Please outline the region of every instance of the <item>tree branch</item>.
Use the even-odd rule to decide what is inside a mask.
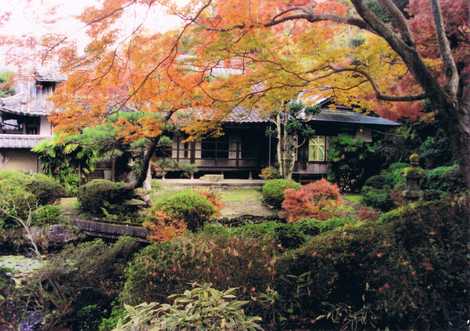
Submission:
[[[292,7],[285,10],[272,17],[269,21],[259,24],[238,24],[225,28],[212,28],[207,26],[203,26],[209,31],[222,32],[227,32],[239,29],[248,29],[261,26],[266,27],[271,27],[288,21],[299,20],[305,20],[311,23],[326,21],[355,26],[373,33],[375,32],[365,21],[354,17],[345,17],[329,14],[315,14],[312,12],[308,11],[304,8],[298,7]],[[300,12],[295,15],[294,11]],[[288,13],[293,13],[289,15],[285,15]]]
[[[382,6],[386,8],[395,24],[394,25],[399,31],[406,44],[411,47],[415,47],[415,43],[412,36],[408,23],[405,17],[402,12],[395,4],[392,0],[378,0]]]
[[[396,96],[387,95],[382,93],[381,92],[377,84],[370,75],[366,72],[360,69],[354,68],[337,68],[330,66],[331,70],[335,73],[348,72],[353,72],[357,73],[361,75],[369,82],[373,89],[375,93],[377,99],[385,101],[406,102],[423,100],[427,97],[425,93],[420,94],[416,95]]]
[[[445,73],[448,78],[447,90],[451,94],[451,98],[456,99],[459,83],[459,75],[457,69],[456,64],[451,51],[449,41],[446,35],[442,13],[442,12],[439,0],[431,0],[432,9],[439,48],[440,54],[444,64]]]

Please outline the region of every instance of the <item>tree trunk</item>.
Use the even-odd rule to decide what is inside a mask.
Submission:
[[[149,166],[147,170],[146,178],[143,184],[143,189],[146,191],[150,191],[152,187],[151,185],[152,175],[151,167]]]
[[[457,146],[459,154],[460,160],[460,168],[464,178],[467,189],[470,189],[470,87],[464,85],[458,109],[457,110],[457,123],[456,123],[458,135],[457,138]]]
[[[155,153],[160,137],[157,137],[152,140],[145,153],[143,161],[143,166],[142,170],[136,179],[136,180],[130,182],[127,186],[128,188],[133,190],[134,189],[140,187],[142,187],[147,177],[150,166],[150,163],[152,158]]]
[[[283,154],[282,147],[283,143],[282,136],[282,131],[281,133],[282,128],[280,116],[279,112],[276,116],[276,121],[277,141],[277,157],[278,161],[279,173],[282,177],[284,176],[283,165]]]

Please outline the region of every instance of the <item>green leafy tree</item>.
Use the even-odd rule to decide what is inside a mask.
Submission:
[[[331,163],[329,169],[329,178],[340,186],[343,191],[350,192],[359,190],[362,186],[367,178],[374,174],[373,172],[380,167],[380,159],[376,153],[374,145],[366,142],[362,139],[353,137],[349,135],[340,135],[331,139],[329,143],[329,151],[328,156]]]

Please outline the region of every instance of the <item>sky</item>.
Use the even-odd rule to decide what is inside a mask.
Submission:
[[[86,8],[93,5],[99,5],[103,0],[0,0],[0,15],[6,12],[11,12],[10,16],[8,20],[5,24],[0,25],[0,36],[10,35],[18,37],[27,36],[32,36],[38,38],[47,33],[62,33],[67,35],[72,39],[77,41],[79,46],[84,47],[88,41],[83,24],[75,18]],[[150,30],[163,32],[175,28],[180,24],[180,20],[174,16],[167,14],[163,8],[156,8],[151,12],[146,14],[142,9],[136,9],[129,12],[123,20],[122,25],[125,30],[131,31],[133,27],[141,23],[143,17],[146,17],[146,28]],[[5,58],[5,48],[0,48],[0,68],[6,67]]]

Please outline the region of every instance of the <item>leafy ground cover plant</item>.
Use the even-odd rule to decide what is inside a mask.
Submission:
[[[228,331],[235,330],[245,331],[262,330],[259,322],[262,318],[247,316],[242,308],[249,302],[245,301],[236,300],[236,289],[232,288],[222,291],[213,288],[208,284],[199,285],[193,284],[191,289],[185,291],[181,294],[174,294],[169,296],[168,299],[172,304],[144,303],[134,307],[127,305],[125,306],[126,314],[124,318],[120,320],[114,331],[189,330],[224,330]]]

